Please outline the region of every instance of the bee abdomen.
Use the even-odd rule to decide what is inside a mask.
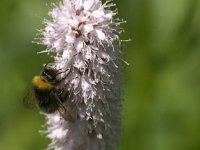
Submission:
[[[37,104],[38,104],[38,106],[41,110],[42,111],[46,113],[54,113],[58,108],[59,107],[55,100],[52,98],[50,92],[52,92],[47,90],[43,91],[45,90],[40,90],[36,88],[35,87],[34,92],[35,96]]]

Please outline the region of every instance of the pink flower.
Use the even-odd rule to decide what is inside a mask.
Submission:
[[[59,116],[59,114],[46,114],[48,127],[47,132],[47,136],[53,141],[49,146],[50,149],[61,150],[109,150],[115,148],[119,141],[120,133],[121,90],[121,80],[120,82],[121,72],[120,58],[121,48],[119,39],[119,35],[123,30],[119,27],[122,22],[116,20],[114,17],[117,13],[108,9],[115,5],[109,2],[103,3],[99,0],[64,0],[59,6],[55,6],[48,14],[52,17],[51,21],[45,20],[46,27],[42,32],[41,43],[47,46],[46,51],[54,56],[54,62],[51,67],[55,68],[63,72],[59,77],[63,82],[61,86],[70,92],[69,98],[67,100],[64,105],[69,111],[75,119],[75,123],[68,122]]]

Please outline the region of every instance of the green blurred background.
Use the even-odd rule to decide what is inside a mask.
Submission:
[[[200,0],[114,0],[119,9],[119,16],[129,22],[123,26],[127,32],[122,35],[122,39],[133,39],[124,48],[124,59],[130,63],[130,66],[125,68],[124,79],[124,94],[122,128],[122,141],[118,150],[200,150]],[[27,110],[22,104],[23,97],[31,87],[31,78],[40,71],[43,63],[47,62],[50,58],[45,54],[37,55],[36,52],[46,49],[45,47],[31,43],[38,32],[35,30],[43,28],[42,20],[46,17],[52,1],[48,0],[1,0],[0,3],[0,150],[40,150],[46,147],[48,140],[38,133],[44,123],[44,117],[39,114],[38,110]]]

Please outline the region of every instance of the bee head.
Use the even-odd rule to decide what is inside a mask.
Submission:
[[[53,84],[57,83],[57,78],[56,80],[57,72],[55,70],[51,69],[48,69],[46,68],[42,71],[41,76],[44,77],[48,82],[53,83],[55,83]]]

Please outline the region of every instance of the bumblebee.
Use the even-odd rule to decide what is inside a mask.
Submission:
[[[54,69],[50,68],[47,68],[46,65],[43,71],[42,71],[40,75],[34,76],[33,80],[32,81],[33,85],[33,89],[30,95],[28,96],[26,96],[23,101],[26,106],[31,106],[36,104],[42,112],[49,114],[57,112],[59,113],[61,117],[62,117],[66,120],[72,122],[74,122],[74,120],[72,116],[68,110],[67,110],[63,104],[66,101],[69,94],[63,90],[58,89],[58,86],[60,82],[56,77],[57,77],[58,73],[59,72]],[[31,98],[30,96],[31,94]]]

